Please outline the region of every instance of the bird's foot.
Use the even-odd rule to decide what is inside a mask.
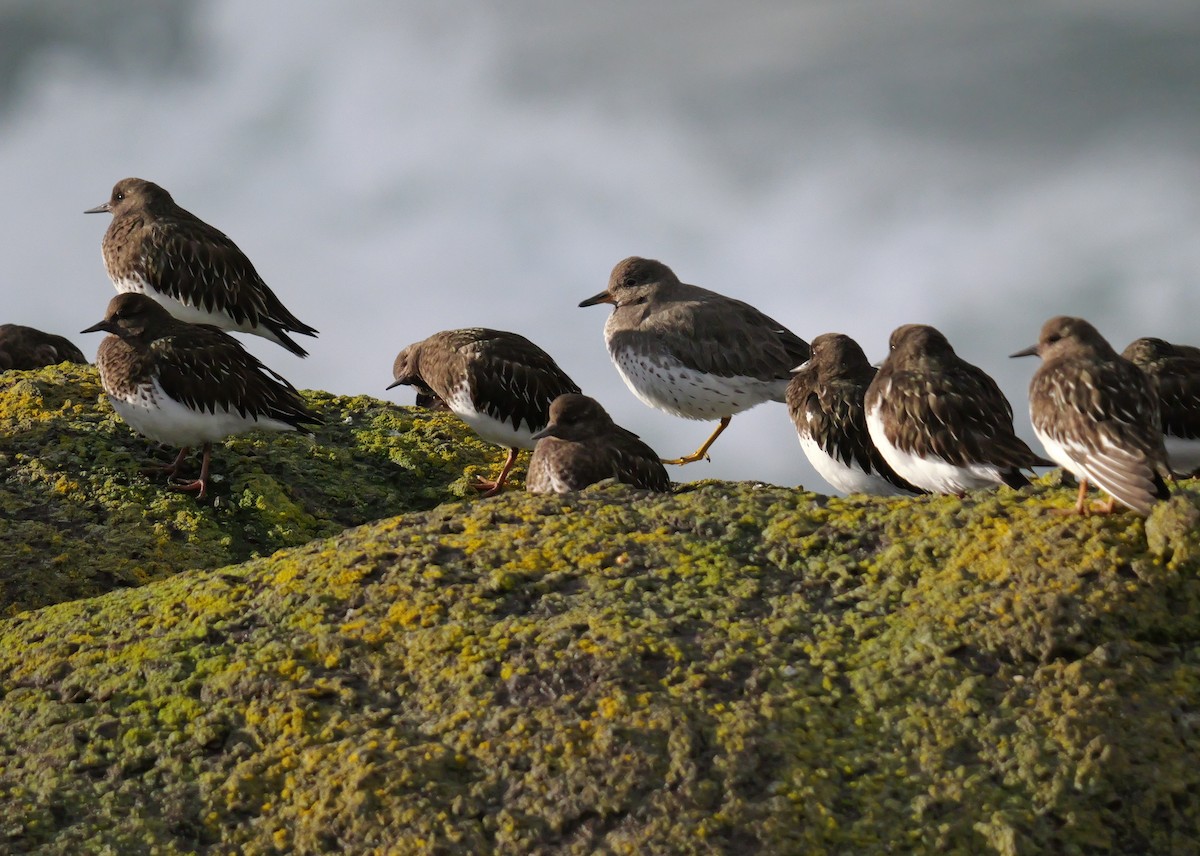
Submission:
[[[201,478],[189,481],[179,480],[171,480],[168,484],[168,489],[180,492],[196,492],[198,500],[206,499],[207,493],[207,482]]]

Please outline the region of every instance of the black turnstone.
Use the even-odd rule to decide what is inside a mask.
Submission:
[[[589,485],[609,479],[652,491],[670,491],[670,479],[657,454],[635,434],[615,424],[603,407],[592,398],[578,394],[564,394],[554,399],[549,412],[549,425],[533,435],[537,442],[531,458],[526,486],[530,493],[563,493],[580,490]]]
[[[320,418],[307,408],[295,387],[250,354],[233,338],[214,326],[185,323],[171,316],[162,305],[145,295],[127,292],[111,299],[104,320],[81,332],[110,332],[99,347],[96,361],[103,387],[115,411],[135,431],[158,442],[182,448],[174,463],[160,470],[169,476],[176,475],[189,448],[203,445],[203,459],[199,479],[171,484],[172,489],[198,492],[198,498],[206,497],[212,444],[231,435],[255,430],[288,431],[320,423]]]
[[[15,324],[2,324],[0,328],[0,371],[12,369],[19,370],[29,370],[65,362],[86,364],[87,360],[77,347],[64,337],[44,332],[31,327]]]
[[[1121,355],[1136,365],[1149,377],[1158,397],[1160,418],[1168,460],[1173,473],[1180,477],[1194,475],[1200,468],[1200,349],[1192,346],[1172,344],[1157,338],[1140,338],[1131,343]]]
[[[962,495],[969,490],[1003,484],[1017,489],[1030,483],[1021,470],[1054,464],[1039,457],[1014,433],[1012,407],[993,379],[979,368],[958,357],[944,335],[931,326],[911,324],[899,327],[890,335],[890,350],[865,395],[866,419],[870,435],[884,458],[897,474],[915,486],[934,493]]]
[[[439,332],[402,350],[394,362],[391,388],[405,384],[416,388],[418,405],[436,407],[443,405],[456,414],[482,439],[510,449],[496,480],[480,480],[473,486],[489,497],[501,491],[521,449],[534,449],[533,434],[548,425],[550,403],[561,394],[580,392],[579,388],[544,350],[519,334],[483,328],[466,328]]]
[[[866,390],[877,371],[868,361],[860,346],[851,337],[836,333],[818,335],[811,343],[812,357],[795,372],[786,390],[788,411],[796,428],[802,449],[815,470],[834,488],[847,494],[910,495],[923,492],[897,475],[883,458],[872,441],[867,427],[864,404]]]
[[[578,304],[582,307],[605,303],[615,306],[604,327],[606,344],[613,362],[629,389],[645,404],[676,416],[697,420],[720,420],[715,432],[693,453],[664,463],[685,464],[707,458],[707,451],[730,422],[732,416],[766,401],[783,402],[792,371],[810,357],[809,344],[747,303],[680,281],[668,266],[655,260],[631,256],[615,265],[606,290]]]
[[[225,330],[255,334],[273,340],[301,358],[308,354],[288,333],[316,336],[318,332],[295,317],[268,287],[244,253],[226,235],[177,205],[166,190],[151,182],[128,177],[115,184],[109,201],[84,213],[111,213],[113,217],[102,242],[102,254],[108,275],[119,293],[144,293],[164,305],[173,316],[186,322],[211,324]]]
[[[1079,479],[1080,487],[1075,509],[1080,515],[1095,510],[1110,514],[1116,501],[1142,515],[1148,515],[1155,500],[1170,496],[1164,478],[1169,472],[1155,393],[1150,379],[1133,364],[1119,355],[1092,325],[1080,318],[1057,316],[1043,324],[1038,344],[1013,354],[1013,358],[1038,354],[1043,361],[1030,383],[1030,411],[1033,427],[1049,456]],[[1085,499],[1089,483],[1094,483],[1111,496],[1108,504],[1091,510]]]

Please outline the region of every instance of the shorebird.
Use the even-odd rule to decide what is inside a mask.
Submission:
[[[524,337],[514,333],[483,328],[467,328],[439,332],[402,350],[393,362],[394,381],[387,389],[406,384],[416,388],[418,405],[436,407],[443,405],[458,415],[482,439],[510,449],[496,480],[480,480],[473,486],[489,497],[501,491],[521,449],[534,449],[534,433],[547,426],[550,403],[562,393],[579,393],[579,388],[545,351]]]
[[[172,489],[197,492],[199,499],[207,496],[212,443],[233,435],[254,430],[289,431],[320,423],[320,418],[307,408],[295,387],[243,349],[235,339],[213,326],[186,323],[172,317],[164,307],[144,294],[126,293],[111,299],[104,319],[81,332],[110,332],[100,345],[96,360],[102,385],[118,415],[137,432],[153,440],[182,449],[173,464],[160,470],[170,477],[177,474],[190,447],[203,446],[202,468],[198,479],[169,485]]]
[[[611,477],[622,483],[653,491],[670,491],[671,481],[657,454],[635,434],[615,424],[603,407],[592,398],[578,394],[565,394],[556,398],[550,408],[548,425],[533,435],[537,442],[530,463],[526,486],[530,493],[562,493],[578,490]]]
[[[697,420],[720,420],[716,429],[695,452],[663,463],[686,464],[707,458],[707,452],[735,415],[765,401],[783,402],[792,371],[810,357],[809,344],[749,304],[693,285],[682,283],[667,265],[655,260],[631,256],[615,265],[606,290],[580,302],[581,308],[607,302],[615,307],[603,329],[611,359],[628,387],[643,403],[676,416]]]
[[[977,367],[958,357],[944,335],[931,326],[909,324],[892,331],[889,353],[868,388],[865,398],[867,424],[873,442],[896,473],[913,485],[934,493],[963,495],[966,491],[1001,484],[1016,488],[1030,484],[1022,469],[1053,464],[1037,455],[1014,433],[1011,406],[993,379]]]
[[[144,293],[164,306],[175,317],[186,322],[211,324],[225,330],[255,334],[274,341],[302,358],[308,353],[287,334],[294,333],[315,337],[318,331],[298,320],[281,302],[263,280],[247,257],[228,236],[177,205],[165,188],[139,178],[126,178],[115,184],[109,201],[83,213],[110,213],[114,216],[103,238],[102,253],[107,273],[119,293]]]
[[[867,388],[877,371],[868,361],[860,346],[851,338],[842,334],[830,333],[817,336],[811,343],[812,357],[795,372],[788,386],[786,395],[789,414],[796,428],[802,449],[815,470],[834,488],[845,493],[863,493],[879,495],[911,495],[925,492],[899,477],[883,458],[870,436],[866,422],[864,399]]]
[[[0,328],[0,371],[12,369],[19,370],[28,370],[65,362],[86,364],[87,360],[79,349],[64,337],[47,333],[28,326],[13,324],[2,324]]]
[[[1038,355],[1043,360],[1030,383],[1030,412],[1034,430],[1051,458],[1078,478],[1080,485],[1075,511],[1083,516],[1092,511],[1112,513],[1116,501],[1142,515],[1148,515],[1155,500],[1170,497],[1163,477],[1169,475],[1157,400],[1150,381],[1134,364],[1119,356],[1091,324],[1080,318],[1058,315],[1043,324],[1037,345],[1015,352],[1012,357]],[[1106,505],[1093,509],[1086,504],[1088,483],[1094,483],[1111,496]]]
[[[1139,338],[1127,346],[1122,356],[1137,365],[1149,378],[1158,398],[1160,419],[1167,456],[1172,471],[1177,477],[1193,476],[1200,468],[1200,349],[1190,346],[1172,344],[1157,338]]]

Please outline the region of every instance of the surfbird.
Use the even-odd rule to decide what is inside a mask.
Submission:
[[[0,328],[0,371],[12,369],[19,370],[29,370],[65,362],[86,364],[87,360],[79,349],[66,338],[30,327],[16,324],[2,324]]]
[[[1195,475],[1200,468],[1200,349],[1191,346],[1172,344],[1157,338],[1140,338],[1131,343],[1121,355],[1135,364],[1149,377],[1158,397],[1160,420],[1169,464],[1173,473],[1181,477]]]
[[[589,485],[609,479],[652,491],[670,491],[671,481],[657,454],[635,434],[615,424],[604,408],[592,398],[578,394],[564,394],[556,398],[549,409],[549,425],[533,435],[537,442],[531,458],[526,485],[530,493],[563,493],[580,490]]]
[[[545,351],[520,334],[484,328],[466,328],[439,332],[400,351],[393,365],[394,382],[387,389],[406,384],[416,388],[418,405],[434,407],[444,406],[459,416],[481,439],[508,448],[509,453],[495,480],[476,481],[474,487],[488,497],[500,493],[521,449],[533,449],[536,443],[532,436],[548,424],[550,403],[564,393],[579,393],[579,388]]]
[[[683,465],[707,458],[707,452],[735,415],[766,401],[783,402],[792,371],[810,357],[809,344],[749,304],[694,285],[682,283],[669,267],[659,261],[633,256],[615,265],[606,290],[580,303],[581,308],[607,302],[615,307],[605,324],[605,338],[610,357],[627,386],[643,403],[673,415],[694,420],[720,420],[716,429],[694,453],[663,462]]]
[[[1012,407],[993,379],[976,366],[960,358],[942,333],[928,325],[908,324],[894,330],[890,338],[890,350],[865,395],[866,419],[870,436],[889,465],[900,476],[917,487],[935,493],[962,495],[969,490],[1003,484],[1017,489],[1030,483],[1021,470],[1054,464],[1036,455],[1014,432]]]
[[[864,399],[866,391],[877,370],[870,364],[858,343],[848,336],[836,332],[818,335],[811,343],[812,357],[795,372],[786,390],[787,406],[805,455],[818,474],[837,490],[847,494],[910,495],[924,492],[898,476],[884,459],[871,439],[866,422]]]
[[[102,254],[108,275],[119,293],[145,293],[166,307],[173,316],[186,322],[211,324],[224,330],[255,334],[274,341],[302,358],[308,354],[288,333],[316,336],[318,331],[296,318],[267,286],[245,254],[225,234],[177,205],[165,188],[138,178],[126,178],[115,184],[109,201],[84,213],[110,213],[114,216],[102,240]]]
[[[320,418],[307,408],[295,387],[243,349],[239,342],[214,326],[185,323],[171,316],[163,306],[144,294],[124,293],[111,299],[104,319],[81,332],[109,332],[99,347],[96,361],[102,385],[118,415],[137,432],[153,440],[181,449],[173,464],[159,469],[170,478],[177,475],[190,448],[204,447],[199,479],[170,482],[171,489],[196,492],[201,499],[207,495],[212,443],[233,435],[254,430],[289,431],[320,423]]]
[[[1041,330],[1038,344],[1012,354],[1013,358],[1038,354],[1043,361],[1031,380],[1029,396],[1032,425],[1049,456],[1079,479],[1080,485],[1075,511],[1083,516],[1093,511],[1112,513],[1116,501],[1140,514],[1148,515],[1155,501],[1170,496],[1164,478],[1169,472],[1156,397],[1150,379],[1131,362],[1121,357],[1092,325],[1081,318],[1058,316],[1046,321]],[[1091,509],[1085,500],[1089,483],[1096,484],[1111,497],[1105,506]]]

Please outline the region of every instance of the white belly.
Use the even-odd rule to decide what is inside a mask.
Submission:
[[[651,358],[625,350],[611,353],[614,364],[629,389],[645,404],[676,416],[699,420],[715,420],[736,414],[769,400],[783,401],[788,379],[766,381],[746,376],[722,377],[702,373],[688,368],[666,356]]]
[[[119,293],[139,293],[150,297],[167,309],[170,314],[177,319],[189,323],[213,325],[223,330],[258,335],[279,343],[279,339],[265,327],[254,326],[245,321],[236,324],[229,315],[221,311],[209,311],[201,307],[182,302],[173,297],[149,288],[144,280],[133,278],[112,281]]]
[[[1200,439],[1188,439],[1164,434],[1164,442],[1170,467],[1173,473],[1180,476],[1188,475],[1200,468]]]
[[[916,486],[934,493],[959,495],[974,489],[988,487],[1004,483],[997,466],[981,463],[969,464],[965,466],[954,465],[937,455],[920,456],[898,449],[886,438],[878,406],[867,413],[867,425],[871,437],[884,459],[901,478]]]
[[[473,403],[471,392],[465,383],[453,391],[445,400],[446,405],[467,424],[469,428],[485,441],[508,448],[534,449],[536,442],[531,435],[545,426],[530,427],[523,421],[515,429],[511,420],[501,421],[484,412],[478,411]]]
[[[882,496],[905,495],[913,495],[908,491],[903,490],[875,474],[870,474],[857,467],[846,464],[823,451],[815,440],[800,435],[800,445],[810,463],[820,476],[838,491],[847,494],[862,493]]]
[[[254,430],[286,431],[295,430],[292,425],[273,419],[265,418],[257,420],[219,408],[213,413],[198,413],[169,398],[163,391],[156,379],[149,384],[141,386],[131,396],[119,398],[109,394],[111,404],[120,417],[138,433],[159,442],[178,447],[190,447],[221,440],[228,436]]]

